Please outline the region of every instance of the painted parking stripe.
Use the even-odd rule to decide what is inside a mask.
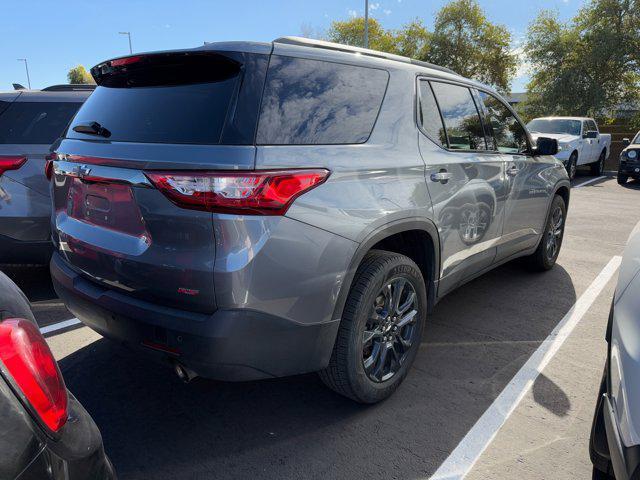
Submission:
[[[512,413],[538,377],[589,309],[600,293],[619,268],[622,258],[618,256],[614,256],[548,336],[474,425],[433,475],[430,480],[463,480],[482,454],[493,440],[500,429]]]
[[[57,323],[45,326],[40,328],[40,332],[44,335],[55,331],[70,327],[81,323],[79,319],[75,318],[67,320]]]
[[[607,176],[599,176],[601,177],[594,178],[581,183],[577,185],[572,187],[573,188],[579,188],[595,182],[607,178]]]

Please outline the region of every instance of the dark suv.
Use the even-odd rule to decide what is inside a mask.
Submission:
[[[45,175],[45,163],[51,145],[62,133],[81,105],[94,89],[95,85],[56,85],[39,90],[20,90],[9,92],[0,92],[0,263],[19,263],[48,264],[51,253],[50,228],[51,206],[48,181]]]
[[[495,91],[442,68],[389,54],[290,37],[264,44],[242,42],[209,44],[196,49],[153,53],[105,61],[91,70],[99,86],[78,113],[58,146],[54,164],[52,229],[56,250],[50,266],[57,293],[76,316],[100,333],[168,359],[183,378],[199,375],[226,380],[250,380],[319,371],[327,386],[359,402],[376,402],[390,395],[405,376],[416,355],[428,312],[445,293],[499,264],[524,255],[538,269],[551,269],[561,246],[570,186],[563,165],[551,156],[558,151],[555,140],[540,138],[535,146],[519,119]]]

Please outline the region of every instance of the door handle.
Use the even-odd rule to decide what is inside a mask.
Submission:
[[[520,169],[515,166],[513,166],[506,170],[507,175],[511,176],[515,176],[519,173]]]
[[[452,173],[448,172],[444,169],[442,169],[437,173],[433,173],[430,175],[430,179],[434,182],[439,182],[443,184],[445,184],[453,177]]]

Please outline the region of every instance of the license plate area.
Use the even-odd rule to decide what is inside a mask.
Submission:
[[[90,182],[71,177],[71,184],[68,192],[66,212],[69,217],[99,227],[139,237],[148,237],[144,222],[130,186],[125,184],[98,182]]]

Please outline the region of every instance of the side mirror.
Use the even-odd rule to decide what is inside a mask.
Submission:
[[[534,149],[533,154],[537,156],[550,155],[556,155],[559,150],[558,141],[555,139],[544,137],[539,137],[536,142],[536,146]]]
[[[623,138],[622,142],[624,146],[625,147],[629,146],[631,143],[629,138]]]
[[[587,131],[583,136],[583,138],[589,139],[593,139],[597,138],[598,134],[598,132],[596,131]]]

